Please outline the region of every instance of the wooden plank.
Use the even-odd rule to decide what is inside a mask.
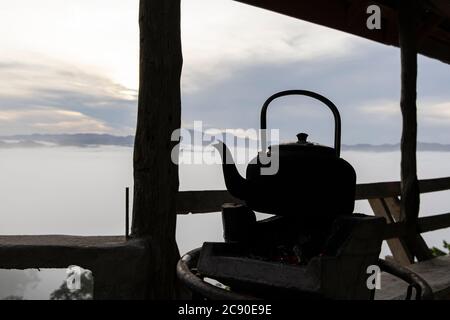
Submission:
[[[416,231],[419,233],[424,233],[438,230],[448,228],[450,227],[450,213],[444,214],[419,218],[418,221]],[[385,240],[393,238],[401,237],[406,235],[408,230],[408,225],[404,222],[396,222],[398,223],[388,224],[386,227],[383,237]]]
[[[232,203],[242,203],[242,201],[231,196],[227,190],[206,190],[202,191],[184,191],[178,192],[177,201],[177,214],[200,213],[219,212],[223,203],[231,202]],[[400,195],[400,182],[386,182],[362,184],[357,184],[356,189],[355,200],[359,200],[385,198],[395,197]],[[441,191],[450,189],[450,176],[444,178],[428,179],[419,181],[420,192],[424,193]]]
[[[400,238],[390,238],[386,240],[395,261],[400,264],[404,266],[408,265],[414,262],[414,258],[410,251],[405,244],[405,242]],[[398,218],[399,214],[399,210],[393,210],[391,211],[388,205],[384,199],[370,199],[369,203],[375,215],[386,218],[388,224],[395,224],[396,220],[395,216]]]
[[[438,215],[430,216],[419,218],[418,225],[419,232],[422,233],[433,231],[450,227],[450,213],[445,213],[447,214],[442,214]]]
[[[124,236],[95,236],[91,237],[58,235],[39,235],[35,236],[0,236],[0,269],[7,269],[56,268],[66,268],[72,265],[76,265],[91,271],[94,277],[94,299],[106,299],[110,300],[127,299],[137,299],[141,300],[146,298],[148,273],[151,263],[148,255],[150,247],[145,239],[136,239],[126,240]]]
[[[419,185],[420,193],[428,193],[441,191],[448,190],[450,189],[450,177],[443,177],[445,178],[429,179],[419,180]]]
[[[391,197],[400,195],[400,182],[381,182],[377,183],[358,184],[356,187],[355,200],[374,199]],[[450,189],[450,184],[449,187]]]
[[[401,220],[401,203],[400,199],[396,197],[391,197],[393,198],[388,198],[384,199],[388,207],[396,222],[400,222]],[[414,232],[415,232],[416,242],[425,250],[429,251],[429,249],[425,241],[421,235],[417,228]],[[414,251],[410,247],[410,251],[414,253]],[[405,243],[406,244],[404,240],[403,243]]]
[[[29,247],[31,248],[36,247],[69,248],[81,249],[94,248],[118,248],[116,247],[127,245],[127,241],[125,237],[121,236],[81,236],[59,235],[31,235],[26,236],[20,235],[13,235],[9,236],[0,236],[0,246],[4,248],[23,247]]]
[[[392,216],[396,222],[401,222],[401,204],[400,200],[396,197],[387,198],[383,199],[383,200],[389,211]],[[425,241],[418,230],[418,228],[414,228],[412,232],[416,233],[413,237],[415,238],[416,247],[419,246],[421,250],[429,252],[429,249]],[[413,256],[416,255],[415,248],[408,247],[408,243],[404,238],[400,237],[400,240],[402,244]]]
[[[225,203],[242,203],[242,201],[231,196],[228,191],[220,190],[214,191],[189,191],[179,192],[178,199],[177,210],[178,214],[200,213],[221,212],[221,206]],[[450,213],[442,214],[442,215],[419,218],[418,223],[418,230],[423,233],[436,230],[450,226]],[[402,223],[396,223],[388,226],[385,232],[384,239],[389,239],[401,236],[406,234],[406,226]],[[393,215],[395,220],[399,212],[393,210]]]
[[[439,257],[426,261],[413,264],[407,267],[409,269],[415,272],[425,280],[431,286],[435,299],[450,299],[450,256],[442,256],[444,257]],[[381,290],[376,290],[375,299],[378,300],[400,300],[405,299],[407,287],[406,283],[398,278],[389,274],[383,273],[381,275]]]
[[[232,196],[228,191],[224,190],[211,190],[207,191],[186,191],[178,193],[177,204],[177,213],[180,214],[198,213],[221,212],[221,206],[225,203],[242,203],[242,201]]]
[[[390,197],[388,198],[384,198],[383,200],[395,222],[399,222],[400,221],[401,211],[400,201],[398,197]]]
[[[387,0],[369,1],[370,4],[378,4],[381,8],[383,21],[381,30],[369,30],[366,26],[366,21],[368,16],[364,10],[350,10],[355,4],[363,0],[326,0],[304,1],[280,0],[275,1],[271,0],[235,0],[237,1],[279,13],[299,19],[342,31],[369,39],[388,45],[399,46],[398,36],[397,11],[397,1],[391,0]],[[446,63],[450,63],[450,51],[442,49],[448,48],[448,42],[442,42],[442,48],[436,48],[434,37],[434,33],[430,31],[428,41],[423,43],[418,49],[419,53],[438,59]],[[448,7],[447,0],[439,0],[446,3],[440,5],[437,10],[433,10],[433,6],[428,4],[429,1],[421,1],[425,6],[422,12],[422,17],[426,18],[433,11],[433,15],[448,17]],[[409,4],[411,0],[405,0]],[[436,5],[437,0],[433,0]]]
[[[358,184],[356,188],[356,192],[355,199],[359,200],[375,198],[387,198],[391,197],[400,196],[401,192],[400,187],[400,182],[396,181],[397,182],[385,182],[362,184]],[[443,177],[445,178],[425,179],[419,181],[419,187],[420,193],[428,193],[442,191],[450,189],[450,177]]]

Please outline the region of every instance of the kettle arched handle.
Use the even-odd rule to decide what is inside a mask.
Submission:
[[[340,157],[341,143],[341,118],[338,110],[334,103],[325,97],[317,93],[311,91],[303,90],[286,90],[275,94],[268,98],[263,105],[261,112],[261,141],[262,151],[265,152],[267,147],[267,138],[266,134],[267,124],[267,109],[270,103],[274,100],[278,98],[290,95],[301,95],[310,97],[320,101],[326,105],[333,113],[335,123],[335,127],[334,148],[338,157]]]

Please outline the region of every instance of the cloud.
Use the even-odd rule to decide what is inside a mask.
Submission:
[[[1,60],[14,58],[26,62],[36,56],[44,55],[51,60],[57,60],[64,64],[82,65],[89,66],[91,72],[100,73],[116,82],[133,89],[137,89],[138,71],[139,43],[138,14],[139,0],[91,0],[87,1],[71,0],[42,0],[38,1],[28,0],[15,0],[13,1],[0,1],[0,11],[2,15],[0,22],[0,35],[2,42]]]
[[[401,113],[400,106],[398,101],[380,100],[378,101],[372,101],[368,102],[368,104],[361,106],[360,111],[365,114],[372,116],[376,116],[380,118],[393,117],[398,117]]]
[[[275,92],[288,89],[303,89],[310,90],[323,94],[335,103],[340,110],[343,126],[343,143],[349,144],[362,143],[382,144],[387,143],[399,143],[401,134],[401,118],[399,106],[400,94],[400,62],[398,49],[367,41],[361,42],[357,38],[358,49],[346,55],[332,58],[293,62],[256,64],[250,63],[240,66],[232,77],[208,84],[207,90],[190,92],[185,92],[183,96],[183,116],[186,123],[196,120],[207,122],[209,127],[222,128],[259,128],[259,120],[261,107],[264,101]],[[270,107],[268,117],[269,128],[280,128],[280,140],[295,140],[295,135],[300,132],[309,133],[312,141],[331,145],[333,135],[333,123],[331,115],[325,107],[307,98],[297,97],[293,98],[282,98]],[[444,103],[450,101],[448,86],[450,79],[449,67],[439,62],[423,57],[419,57],[418,95],[420,108],[424,110],[429,102]],[[420,115],[419,121],[421,141],[448,143],[450,128],[433,124]],[[443,111],[435,111],[438,116]]]
[[[423,101],[418,101],[417,105],[418,121],[422,121],[428,125],[448,125],[450,122],[450,101],[449,100],[441,102]],[[380,118],[399,117],[401,114],[400,106],[398,101],[393,101],[381,100],[383,101],[372,102],[368,105],[361,107],[360,111],[368,115]]]
[[[356,50],[354,38],[347,34],[261,9],[236,2],[225,0],[211,1],[201,0],[182,1],[182,32],[184,59],[183,82],[183,90],[188,93],[200,90],[206,90],[213,84],[235,76],[243,66],[269,64],[287,64],[300,61],[320,60],[334,58],[346,55]]]
[[[337,105],[342,115],[344,143],[396,143],[400,140],[401,126],[398,103],[400,94],[400,50],[340,32],[228,0],[182,0],[182,35],[184,56],[182,108],[183,126],[188,127],[196,120],[203,121],[205,128],[259,128],[260,108],[265,99],[277,91],[289,89],[305,89],[315,91],[328,97]],[[136,121],[137,91],[128,89],[137,87],[138,45],[137,13],[138,1],[103,0],[75,1],[42,0],[44,4],[28,0],[0,3],[0,11],[7,13],[1,21],[2,51],[0,55],[0,135],[65,130],[76,131],[89,130],[119,134],[133,134]],[[418,94],[421,113],[419,121],[421,140],[448,143],[445,138],[450,136],[450,126],[444,126],[448,118],[450,66],[419,56]],[[305,98],[283,98],[270,107],[268,118],[270,128],[281,128],[281,140],[292,140],[299,131],[310,133],[311,141],[332,144],[333,128],[332,117],[326,108]]]
[[[441,125],[448,126],[450,123],[450,101],[447,101],[439,103],[431,104],[420,108],[419,111],[423,116],[425,120],[430,124],[437,125]]]
[[[89,132],[96,133],[113,132],[113,129],[109,127],[104,122],[87,116],[79,112],[43,107],[35,107],[31,109],[13,110],[4,110],[0,111],[0,125],[4,131],[19,131],[17,127],[20,126],[20,131],[25,132],[68,133],[76,133]]]
[[[126,88],[104,77],[71,65],[44,59],[36,59],[26,63],[15,61],[3,62],[0,66],[0,79],[5,85],[0,88],[0,134],[41,133],[72,133],[85,132],[127,134],[133,133],[137,101],[137,92]]]
[[[4,60],[0,65],[0,74],[3,84],[0,88],[0,96],[5,97],[33,97],[38,94],[46,91],[50,94],[51,91],[64,91],[79,92],[86,95],[110,97],[117,99],[132,100],[136,99],[136,91],[128,89],[92,71],[84,70],[88,68],[81,65],[68,64],[57,60],[52,60],[43,56],[37,57],[29,57],[23,60]]]

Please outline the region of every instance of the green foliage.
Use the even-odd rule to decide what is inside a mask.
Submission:
[[[81,288],[75,291],[71,290],[67,287],[67,283],[65,280],[58,289],[51,293],[50,300],[91,300],[93,297],[93,277],[91,272],[85,269],[81,274],[80,280],[81,282]]]
[[[437,257],[440,256],[444,256],[450,254],[450,243],[444,240],[443,243],[443,247],[448,251],[447,253],[438,248],[434,247],[433,246],[430,250],[433,256]]]

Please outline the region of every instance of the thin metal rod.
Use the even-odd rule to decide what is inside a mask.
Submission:
[[[128,239],[129,239],[129,187],[126,187],[125,192],[125,199],[126,197],[125,206],[125,212],[126,210],[125,219],[125,238]]]

